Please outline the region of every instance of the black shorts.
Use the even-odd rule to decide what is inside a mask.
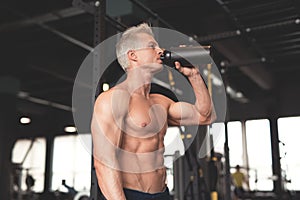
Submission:
[[[156,193],[150,194],[152,193],[147,193],[131,189],[124,188],[124,193],[126,197],[126,200],[171,200],[170,194],[169,193],[169,189],[167,188],[162,192]],[[104,196],[102,194],[101,196],[101,200],[106,200]]]
[[[239,197],[243,196],[244,192],[244,189],[241,187],[235,187],[234,192],[235,195]]]

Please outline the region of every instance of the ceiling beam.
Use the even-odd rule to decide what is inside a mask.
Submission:
[[[56,11],[51,12],[41,15],[24,19],[12,22],[7,23],[0,25],[0,32],[9,31],[14,31],[23,28],[33,25],[35,25],[38,23],[42,24],[50,22],[59,20],[64,18],[76,16],[84,13],[86,12],[78,8],[73,7],[69,7],[71,8],[68,8]],[[16,11],[11,11],[14,13],[16,13]]]
[[[250,60],[255,58],[255,56],[252,57],[251,52],[245,52],[245,48],[244,48],[238,43],[234,43],[234,41],[225,41],[219,42],[217,41],[213,43],[213,46],[226,57],[233,63],[237,63],[241,60]],[[257,63],[257,64],[249,66],[249,67],[245,66],[241,66],[239,69],[246,75],[250,78],[261,88],[267,90],[269,90],[273,88],[273,82],[274,82],[270,73],[266,70],[265,69],[263,64]]]
[[[156,13],[139,1],[137,0],[130,0],[131,2],[139,7],[146,12],[159,21],[163,24],[168,28],[175,30],[175,28],[173,26],[163,19]]]

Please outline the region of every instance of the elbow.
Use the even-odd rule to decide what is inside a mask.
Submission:
[[[205,117],[201,116],[203,117],[200,117],[198,124],[199,125],[208,125],[212,124],[215,120],[212,116]]]
[[[210,115],[210,124],[216,121],[217,117],[214,107],[212,107]]]
[[[208,125],[214,123],[217,118],[216,114],[214,109],[213,108],[209,110],[204,114],[202,114],[200,113],[199,121],[199,125]]]

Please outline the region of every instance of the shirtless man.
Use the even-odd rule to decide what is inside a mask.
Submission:
[[[126,80],[107,91],[100,94],[95,103],[92,124],[91,124],[94,148],[94,163],[99,185],[102,192],[106,199],[110,200],[153,199],[169,199],[169,193],[165,183],[166,179],[166,172],[163,155],[164,151],[164,145],[163,141],[168,125],[199,125],[210,124],[215,118],[212,101],[205,84],[197,68],[189,68],[181,66],[179,62],[175,62],[176,69],[187,77],[192,86],[196,97],[195,105],[183,102],[175,102],[167,97],[160,94],[150,94],[151,80],[154,74],[160,71],[163,66],[160,57],[163,52],[154,38],[151,28],[146,24],[141,24],[130,28],[124,32],[116,47],[117,56],[120,64],[126,72],[127,76]]]

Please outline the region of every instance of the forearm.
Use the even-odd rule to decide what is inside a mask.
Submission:
[[[107,200],[112,200],[116,199],[121,200],[126,200],[123,190],[122,180],[121,176],[120,171],[111,168],[106,166],[100,162],[96,160],[94,161],[98,182],[99,186],[103,194]]]
[[[196,97],[195,106],[200,115],[204,117],[208,117],[211,116],[213,110],[213,106],[211,98],[207,88],[199,72],[195,73],[191,74],[193,75],[188,76],[188,78],[191,84],[194,91],[195,97]]]

